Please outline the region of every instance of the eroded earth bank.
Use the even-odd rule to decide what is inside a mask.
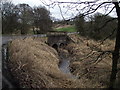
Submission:
[[[106,41],[107,43],[101,45],[100,46],[98,42],[81,37],[75,36],[76,35],[72,35],[69,37],[73,40],[72,41],[68,43],[68,45],[62,48],[59,48],[58,52],[53,48],[44,43],[45,41],[46,40],[41,40],[37,38],[33,38],[17,39],[13,41],[8,44],[8,49],[9,57],[7,61],[6,60],[7,66],[7,67],[13,78],[15,83],[16,83],[17,87],[24,88],[104,88],[108,87],[111,70],[111,65],[112,61],[111,58],[111,54],[108,53],[104,54],[99,51],[104,50],[113,50],[114,45],[113,42],[115,41],[110,40]],[[118,84],[120,76],[119,77],[120,72],[118,72],[117,76],[116,85]],[[64,69],[67,67],[64,67],[66,64],[69,69]],[[63,60],[68,60],[64,62]]]

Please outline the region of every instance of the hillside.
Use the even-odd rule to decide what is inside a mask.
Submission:
[[[72,40],[74,40],[74,44],[73,42],[69,43],[67,47],[66,47],[71,55],[71,62],[70,66],[72,74],[79,78],[80,82],[81,80],[83,84],[84,85],[88,88],[94,87],[97,88],[105,88],[109,86],[109,82],[111,73],[112,65],[112,53],[109,53],[109,51],[113,51],[114,49],[114,44],[115,40],[107,40],[102,43],[101,41],[96,41],[83,37],[76,35],[71,35]],[[118,87],[120,83],[120,71],[118,71],[117,75],[116,86],[114,87]],[[120,64],[118,64],[118,68],[120,68]]]
[[[62,48],[59,49],[59,54],[56,50],[44,43],[44,40],[40,40],[36,38],[32,38],[20,39],[15,40],[10,43],[9,42],[9,47],[10,59],[8,63],[8,67],[9,67],[11,72],[14,77],[14,78],[21,88],[71,88],[107,88],[109,84],[109,77],[110,79],[112,61],[111,57],[111,53],[103,53],[99,51],[110,51],[114,49],[114,40],[109,40],[105,41],[102,45],[99,41],[90,40],[86,38],[78,36],[79,35],[70,35],[69,37],[75,42],[69,42],[67,46],[62,50]],[[60,70],[59,65],[61,61],[60,60],[60,53],[70,58],[70,69],[71,73],[77,78],[72,78],[67,74],[66,74]],[[117,78],[116,85],[119,85],[120,77],[120,70],[117,75]],[[67,55],[65,54],[68,53]]]
[[[15,40],[10,43],[9,46],[10,59],[8,63],[8,67],[9,67],[11,72],[14,77],[14,81],[15,79],[18,84],[19,84],[20,88],[57,88],[64,88],[81,87],[80,82],[77,80],[70,78],[65,74],[61,71],[60,70],[58,66],[59,64],[59,59],[58,54],[55,49],[54,49],[42,42],[32,38],[27,38],[23,40]]]

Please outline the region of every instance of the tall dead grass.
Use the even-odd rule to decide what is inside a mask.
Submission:
[[[82,87],[82,84],[78,81],[74,79],[69,78],[67,75],[60,71],[59,67],[58,66],[59,60],[58,53],[54,49],[42,42],[32,38],[25,38],[27,39],[22,40],[24,39],[15,40],[10,43],[9,44],[9,59],[8,66],[14,78],[18,83],[21,89],[22,88],[71,88]]]
[[[100,54],[101,53],[97,51],[100,50],[104,50],[102,51],[109,50],[113,50],[114,45],[114,41],[108,40],[103,43],[105,44],[99,45],[101,43],[93,40],[89,40],[83,37],[80,37],[72,35],[73,36],[69,36],[74,40],[74,43],[69,43],[66,48],[70,54],[71,60],[71,65],[70,63],[71,72],[79,79],[74,79],[69,77],[69,75],[67,75],[60,71],[59,66],[58,68],[59,61],[59,57],[57,51],[52,48],[44,43],[44,39],[42,42],[39,38],[30,38],[15,40],[10,43],[9,44],[9,59],[8,66],[15,80],[19,83],[21,89],[22,88],[106,88],[109,84],[109,80],[111,72],[111,64],[112,66],[111,54],[106,54],[96,59]]]
[[[71,59],[72,57],[70,68],[71,66],[71,72],[75,75],[81,80],[79,81],[83,81],[83,83],[86,87],[91,88],[91,87],[98,88],[104,88],[108,87],[109,83],[110,73],[111,75],[112,61],[112,55],[108,53],[102,55],[102,52],[98,52],[101,51],[110,51],[114,50],[114,40],[107,40],[102,43],[104,44],[101,44],[101,42],[88,39],[84,37],[81,37],[77,35],[70,35],[72,36],[68,36],[70,37],[74,40],[74,44],[72,41],[70,44],[68,44],[67,48],[68,50],[71,54]]]

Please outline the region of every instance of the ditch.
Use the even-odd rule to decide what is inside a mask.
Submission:
[[[13,78],[11,73],[10,72],[8,67],[7,66],[7,61],[9,60],[8,56],[9,57],[8,51],[7,44],[3,44],[5,45],[2,45],[2,87],[5,88],[15,88],[20,86],[16,83],[18,82],[15,82]],[[59,69],[63,72],[61,73],[67,74],[69,78],[73,78],[75,79],[77,78],[73,75],[72,74],[70,71],[69,64],[70,66],[70,59],[69,55],[65,56],[64,54],[58,51],[58,53],[60,58]]]

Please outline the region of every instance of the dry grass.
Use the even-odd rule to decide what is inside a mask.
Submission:
[[[55,50],[39,40],[39,41],[35,39],[31,38],[27,38],[23,40],[21,39],[12,41],[9,45],[9,47],[10,59],[8,63],[8,67],[9,67],[11,72],[14,77],[14,78],[19,84],[21,89],[22,88],[64,88],[71,88],[82,87],[81,83],[78,80],[74,79],[70,79],[67,75],[60,71],[59,66],[58,68],[59,59],[58,54]]]
[[[72,43],[68,44],[67,48],[68,50],[71,54],[72,62],[71,60],[71,65],[70,65],[72,73],[77,76],[80,80],[81,81],[83,81],[83,85],[85,85],[85,87],[92,88],[90,87],[99,88],[104,88],[108,87],[109,83],[109,80],[111,72],[112,61],[111,57],[112,55],[107,53],[98,58],[98,56],[102,53],[97,51],[101,51],[99,50],[107,51],[105,50],[110,51],[114,49],[114,40],[107,40],[102,44],[100,45],[101,42],[93,41],[95,40],[90,40],[86,38],[82,37],[78,37],[77,35],[73,35],[69,36],[74,40],[75,43]]]
[[[103,43],[104,44],[99,45],[100,43],[93,40],[89,40],[83,37],[79,37],[74,35],[69,36],[74,40],[74,43],[70,42],[66,48],[68,51],[60,52],[62,53],[66,56],[68,52],[70,53],[71,57],[71,65],[70,63],[71,70],[74,75],[80,79],[75,79],[69,78],[69,76],[60,71],[59,67],[58,66],[59,62],[59,58],[58,54],[55,50],[44,43],[46,39],[32,38],[27,38],[23,40],[21,39],[12,41],[9,45],[10,60],[9,61],[8,65],[15,79],[19,84],[21,88],[25,87],[26,88],[72,88],[105,88],[108,86],[112,60],[111,59],[111,54],[106,54],[101,57],[97,60],[96,59],[100,54],[101,53],[97,51],[100,50],[104,50],[102,51],[109,50],[113,50],[114,45],[114,41],[108,40]],[[119,75],[116,76],[119,77]]]

